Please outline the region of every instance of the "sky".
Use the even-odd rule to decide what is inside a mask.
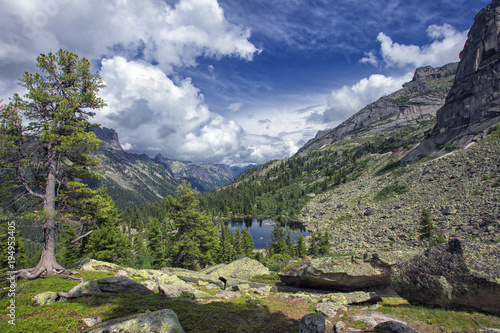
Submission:
[[[437,67],[457,61],[477,12],[492,0],[159,0],[0,0],[0,99],[7,101],[14,93],[25,94],[18,82],[25,71],[36,73],[36,56],[64,49],[91,60],[93,71],[98,71],[107,87],[99,92],[108,105],[97,112],[94,122],[116,130],[123,148],[132,153],[144,153],[152,157],[159,153],[170,159],[241,165],[290,157],[319,131],[333,128],[368,104],[396,90],[411,79],[415,68],[428,65]]]

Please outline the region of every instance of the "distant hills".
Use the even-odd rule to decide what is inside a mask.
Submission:
[[[174,194],[176,188],[183,179],[188,181],[201,192],[205,192],[215,188],[218,188],[231,182],[237,174],[254,166],[250,165],[243,167],[232,167],[222,164],[216,164],[178,161],[164,158],[160,153],[155,158],[151,158],[146,155],[130,154],[123,150],[118,138],[118,134],[112,129],[99,127],[94,129],[97,137],[103,141],[99,149],[94,153],[102,164],[95,169],[103,177],[93,185],[105,184],[108,189],[108,193],[113,199],[118,208],[123,208],[156,202],[170,194]]]

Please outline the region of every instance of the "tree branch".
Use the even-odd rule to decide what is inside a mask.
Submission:
[[[95,231],[93,230],[92,230],[88,232],[87,233],[76,238],[72,240],[71,240],[70,244],[72,244],[85,237],[89,235]]]

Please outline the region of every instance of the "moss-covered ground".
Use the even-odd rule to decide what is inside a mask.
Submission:
[[[5,293],[0,301],[0,332],[83,332],[90,329],[83,324],[82,319],[90,317],[100,317],[104,320],[119,318],[147,310],[153,311],[168,308],[176,312],[183,327],[186,332],[298,332],[300,319],[306,314],[314,312],[313,303],[304,299],[288,297],[282,297],[282,293],[273,293],[269,296],[261,298],[247,295],[237,299],[228,300],[206,299],[195,302],[190,299],[169,299],[160,294],[145,296],[134,294],[96,294],[49,305],[39,306],[31,299],[36,294],[47,291],[67,291],[78,283],[74,281],[69,281],[55,276],[30,281],[19,280],[17,286],[15,326],[9,324],[8,309],[10,299]],[[483,327],[500,328],[500,317],[481,313],[430,308],[411,305],[399,298],[385,298],[377,310],[370,310],[366,307],[352,307],[339,318],[329,318],[331,323],[341,320],[352,326],[369,330],[365,324],[354,319],[357,314],[373,311],[378,311],[412,323],[423,332],[466,332]],[[85,273],[80,276],[86,279],[101,278],[112,275],[108,273]]]

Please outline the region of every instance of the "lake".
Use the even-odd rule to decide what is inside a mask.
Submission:
[[[264,249],[271,244],[271,240],[270,236],[276,222],[271,219],[243,219],[239,220],[231,220],[226,223],[230,230],[234,231],[237,229],[242,229],[246,226],[252,236],[254,243],[255,249]],[[304,237],[312,234],[305,229],[303,224],[299,223],[281,223],[282,227],[286,228],[287,225],[292,231],[293,240],[296,241],[299,234],[302,234]]]

